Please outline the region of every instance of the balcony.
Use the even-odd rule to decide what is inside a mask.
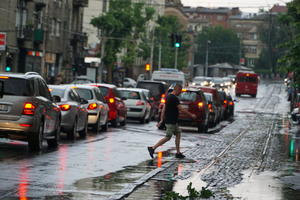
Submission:
[[[87,0],[73,0],[73,4],[74,6],[83,7],[87,7],[88,6],[88,2],[90,1]]]

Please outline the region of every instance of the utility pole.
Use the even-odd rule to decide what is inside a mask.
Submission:
[[[162,48],[161,41],[159,43],[159,50],[158,63],[158,70],[162,69],[161,68],[161,52]]]
[[[47,76],[46,71],[47,73],[46,66],[46,40],[48,29],[47,31],[48,27],[47,28],[48,24],[48,15],[49,1],[46,1],[45,14],[44,18],[42,23],[43,23],[43,38],[42,49],[41,66],[41,73],[42,77],[47,78]],[[46,22],[43,21],[45,20]]]
[[[153,65],[153,61],[154,47],[154,30],[152,30],[151,33],[152,38],[151,39],[151,50],[150,54],[151,52],[150,59],[150,65],[151,67],[149,71],[149,79],[151,79],[152,75]]]
[[[178,49],[179,48],[175,47],[175,69],[177,69],[177,61],[178,53]]]
[[[207,78],[208,74],[208,47],[211,42],[210,40],[207,40],[206,49],[206,55],[205,70],[205,75]]]

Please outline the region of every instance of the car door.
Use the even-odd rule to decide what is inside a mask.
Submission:
[[[81,130],[85,127],[87,118],[87,111],[85,107],[81,102],[81,99],[78,93],[73,89],[71,89],[69,94],[71,99],[75,102],[76,102],[78,110],[78,115],[77,113],[78,119],[77,123],[78,125],[78,129]]]
[[[43,112],[44,118],[44,133],[47,135],[51,133],[56,129],[58,121],[58,115],[57,106],[53,101],[52,103],[52,98],[49,89],[44,80],[38,78],[37,81],[39,95],[38,97],[40,101],[40,105],[41,105],[43,110],[40,110]]]
[[[108,114],[109,109],[107,103],[106,105],[106,101],[101,93],[100,89],[98,88],[94,88],[94,92],[97,100],[98,100],[98,104],[99,103],[101,108],[100,119],[101,124],[103,125],[107,122]]]

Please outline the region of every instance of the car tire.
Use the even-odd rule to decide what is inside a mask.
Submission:
[[[139,120],[140,124],[144,124],[145,122],[145,116],[144,116]]]
[[[242,95],[240,94],[236,94],[237,97],[240,97]]]
[[[106,122],[103,126],[102,124],[101,130],[103,131],[107,131],[108,129],[108,122]]]
[[[44,127],[44,123],[45,122],[41,121],[38,128],[37,132],[33,132],[29,134],[28,143],[30,150],[35,151],[40,151],[42,149],[43,141]]]
[[[127,122],[126,121],[126,116],[125,118],[121,123],[120,121],[120,126],[125,126]]]
[[[111,125],[115,128],[119,127],[118,126],[118,119],[115,119],[111,121]]]
[[[88,119],[86,119],[86,122],[84,127],[83,130],[79,131],[79,136],[83,138],[86,137],[88,130]]]
[[[97,133],[100,132],[101,128],[100,123],[100,118],[98,118],[97,121],[97,123],[93,125],[93,131]]]
[[[72,140],[76,138],[77,130],[77,119],[76,117],[72,128],[67,134],[68,138],[68,139],[72,139]]]
[[[53,139],[48,139],[47,141],[48,147],[57,147],[59,143],[58,141],[59,141],[61,129],[61,121],[59,118],[59,124],[58,122],[55,132],[54,130],[54,134],[55,134]]]
[[[199,126],[198,127],[198,133],[207,133],[208,131],[208,125],[202,124]]]
[[[252,95],[251,96],[251,97],[256,98],[256,94]]]

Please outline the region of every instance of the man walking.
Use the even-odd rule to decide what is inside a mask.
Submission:
[[[176,158],[182,158],[186,157],[180,152],[180,144],[181,132],[177,124],[179,112],[185,113],[190,116],[194,119],[196,119],[196,115],[189,112],[185,109],[183,109],[181,105],[177,96],[182,92],[182,86],[178,84],[176,84],[173,91],[167,96],[165,105],[163,108],[160,121],[157,126],[161,126],[159,125],[164,121],[165,121],[166,127],[166,136],[158,141],[154,146],[148,148],[149,153],[152,158],[154,153],[155,149],[162,145],[171,139],[172,135],[176,136],[175,140],[176,150]]]

